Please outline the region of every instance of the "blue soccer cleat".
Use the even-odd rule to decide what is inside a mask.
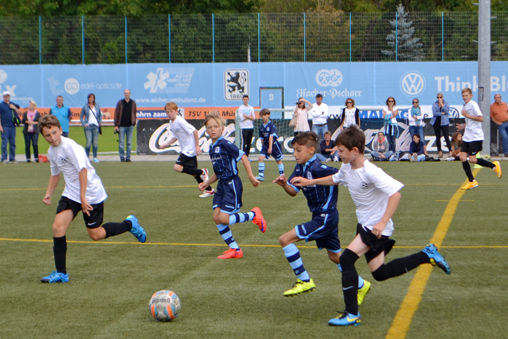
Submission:
[[[422,250],[430,259],[430,263],[434,266],[436,266],[442,269],[445,273],[449,275],[451,273],[451,269],[448,263],[445,259],[438,251],[437,247],[433,244],[429,244]]]
[[[53,271],[51,274],[41,279],[41,282],[46,283],[67,283],[69,280],[68,274],[61,273],[59,272]]]
[[[348,326],[350,325],[357,326],[361,325],[361,321],[360,312],[356,315],[352,315],[350,314],[346,311],[343,312],[343,313],[336,317],[329,320],[328,324],[332,326]]]
[[[142,226],[139,223],[137,219],[134,215],[130,215],[125,219],[131,221],[132,225],[132,229],[130,231],[137,239],[139,242],[144,243],[146,240],[146,233]]]

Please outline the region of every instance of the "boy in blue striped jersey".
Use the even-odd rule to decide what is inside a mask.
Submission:
[[[282,295],[288,297],[315,290],[315,284],[304,267],[299,251],[295,243],[303,240],[308,241],[315,240],[318,249],[327,248],[329,259],[336,264],[340,271],[340,255],[341,249],[338,234],[338,225],[339,217],[337,209],[337,203],[338,191],[337,187],[314,185],[302,189],[310,210],[313,216],[311,221],[298,225],[294,228],[280,237],[279,241],[284,251],[285,255],[297,278],[297,282]],[[304,132],[297,135],[293,140],[294,155],[297,163],[294,171],[288,180],[283,173],[273,182],[279,185],[291,196],[296,196],[300,189],[289,182],[295,177],[302,177],[310,179],[330,176],[338,172],[338,169],[324,165],[315,157],[318,140],[317,134],[313,132]],[[358,276],[358,304],[362,303],[365,296],[370,290],[371,284]]]
[[[266,230],[266,223],[259,208],[255,207],[249,213],[238,213],[242,205],[242,199],[243,187],[242,182],[238,174],[237,162],[241,161],[246,169],[247,175],[253,186],[256,187],[260,184],[253,175],[248,158],[243,151],[227,140],[223,136],[225,121],[218,113],[209,113],[205,118],[204,123],[206,130],[212,141],[210,146],[209,153],[213,166],[214,174],[205,181],[199,184],[199,188],[202,192],[213,183],[219,180],[216,191],[213,197],[213,218],[221,236],[230,248],[217,258],[221,259],[226,259],[243,258],[243,253],[234,239],[229,226],[233,224],[251,221],[258,226],[263,234]]]
[[[270,120],[270,111],[265,108],[260,111],[260,115],[262,122],[259,128],[259,137],[262,141],[262,148],[260,152],[258,168],[259,175],[255,178],[260,181],[264,181],[264,175],[265,165],[264,160],[269,158],[270,155],[275,159],[278,165],[279,173],[281,176],[284,172],[284,164],[282,163],[283,155],[281,147],[278,141],[278,137],[275,126]]]

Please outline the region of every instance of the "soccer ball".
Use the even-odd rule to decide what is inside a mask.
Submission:
[[[172,291],[166,290],[162,290],[153,294],[149,303],[150,312],[155,319],[159,321],[171,321],[176,318],[181,308],[181,303],[179,297]]]

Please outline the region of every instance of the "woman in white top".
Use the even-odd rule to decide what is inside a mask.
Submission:
[[[354,99],[350,98],[348,98],[345,103],[346,107],[342,110],[341,121],[341,123],[339,127],[341,130],[352,126],[355,125],[359,128],[360,128],[360,124],[359,109],[355,107],[355,103]]]
[[[419,135],[421,142],[422,140],[425,144],[424,131],[423,113],[419,105],[419,100],[415,97],[412,102],[412,107],[408,111],[408,115],[409,129],[411,140],[415,134]]]
[[[295,137],[298,133],[310,131],[308,120],[308,111],[312,109],[313,107],[312,103],[302,97],[298,101],[294,111],[293,116],[296,117],[296,125],[294,129],[294,133]]]
[[[80,117],[80,121],[84,128],[86,140],[86,145],[85,150],[88,158],[90,151],[90,149],[93,142],[93,162],[97,163],[100,161],[97,159],[98,143],[98,137],[100,133],[100,128],[102,120],[102,116],[100,106],[95,103],[95,96],[92,92],[87,96],[88,102],[82,109]]]
[[[395,99],[393,97],[389,97],[386,101],[386,105],[383,110],[384,128],[384,133],[389,143],[390,150],[394,153],[396,152],[396,141],[399,135],[396,117],[397,117],[398,112]]]

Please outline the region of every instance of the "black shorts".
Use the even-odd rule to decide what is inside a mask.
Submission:
[[[92,229],[100,227],[103,223],[104,203],[102,202],[98,204],[91,204],[93,210],[89,212],[90,216],[83,213],[83,218],[85,222],[86,227]],[[73,213],[73,220],[80,211],[82,211],[82,205],[66,197],[62,196],[59,202],[57,209],[56,214],[58,214],[66,210],[71,210]]]
[[[186,156],[185,154],[181,153],[178,158],[176,162],[176,164],[178,164],[182,166],[187,166],[197,168],[198,166],[197,160],[197,156],[191,157]]]
[[[370,249],[365,255],[367,262],[368,263],[384,251],[386,257],[395,244],[395,240],[391,239],[387,236],[383,236],[379,239],[369,230],[364,228],[361,224],[357,224],[357,234],[360,234],[363,243],[370,247]]]
[[[482,151],[483,141],[478,141],[466,142],[464,140],[461,146],[461,152],[464,152],[468,154],[469,155],[476,155],[477,153]]]

